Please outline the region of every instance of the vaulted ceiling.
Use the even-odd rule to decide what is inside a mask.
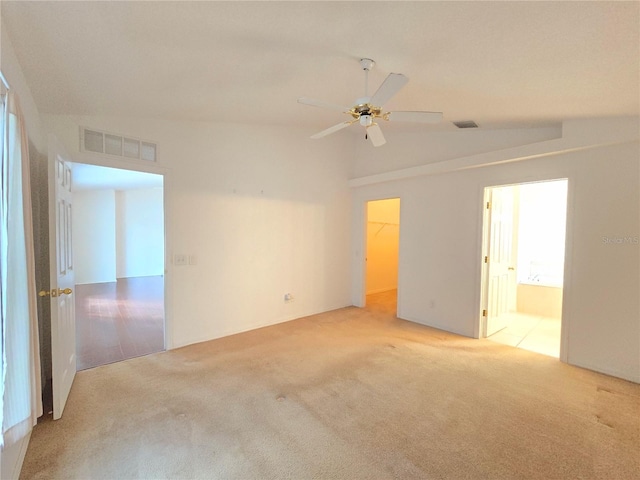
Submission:
[[[441,126],[421,126],[430,129],[452,128],[451,121],[474,120],[483,128],[549,125],[566,118],[640,114],[640,2],[138,2],[18,2],[2,0],[2,20],[41,113],[60,114],[117,115],[189,120],[308,126],[319,130],[342,120],[341,113],[297,104],[296,98],[305,96],[348,106],[364,94],[364,75],[357,60],[366,56],[378,62],[370,75],[370,91],[376,88],[390,72],[403,73],[411,80],[388,104],[388,109],[443,111],[445,120]]]

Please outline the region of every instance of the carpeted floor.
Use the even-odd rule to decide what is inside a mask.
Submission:
[[[152,479],[169,478],[244,479],[503,479],[638,478],[640,470],[640,385],[562,364],[553,358],[484,340],[469,339],[396,319],[383,302],[370,301],[368,309],[347,308],[209,342],[79,372],[61,421],[44,420],[34,430],[21,474],[23,479]]]

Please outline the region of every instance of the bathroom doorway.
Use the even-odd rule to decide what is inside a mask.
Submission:
[[[561,341],[563,285],[568,183],[566,179],[485,188],[485,200],[482,291],[481,336],[497,342],[559,358]]]

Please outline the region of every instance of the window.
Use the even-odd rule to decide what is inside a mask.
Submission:
[[[566,223],[567,191],[567,180],[545,182],[520,185],[520,200],[518,238],[518,283],[537,284],[551,286],[562,286],[563,282]]]
[[[4,445],[10,445],[26,436],[42,412],[36,297],[35,280],[35,262],[33,250],[33,236],[29,176],[22,173],[29,168],[28,149],[28,140],[18,100],[5,84],[1,91],[0,111],[1,152],[0,173],[0,350],[2,365],[0,369],[0,419],[1,429],[0,442]]]

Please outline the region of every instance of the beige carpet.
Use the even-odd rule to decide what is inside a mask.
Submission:
[[[21,478],[52,479],[204,478],[209,479],[439,479],[504,479],[640,478],[640,386],[563,364],[552,358],[483,340],[468,339],[395,319],[382,300],[368,309],[347,308],[197,345],[79,372],[61,421],[45,420],[34,429]]]

